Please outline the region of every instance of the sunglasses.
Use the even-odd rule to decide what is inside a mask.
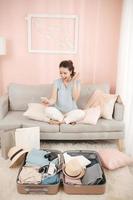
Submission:
[[[51,161],[58,157],[58,154],[53,152],[52,152],[50,153],[49,153],[45,155],[44,154],[44,158],[46,158],[50,161]]]
[[[49,165],[45,165],[45,166],[39,168],[38,172],[41,173],[47,173],[48,171]]]

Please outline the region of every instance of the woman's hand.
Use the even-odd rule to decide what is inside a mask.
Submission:
[[[48,98],[47,97],[43,97],[41,98],[42,104],[46,105],[44,106],[49,106],[50,104],[50,102]]]

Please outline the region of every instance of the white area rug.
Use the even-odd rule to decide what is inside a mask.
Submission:
[[[105,194],[101,195],[69,195],[64,193],[62,189],[61,188],[57,195],[42,195],[44,194],[36,195],[23,195],[18,193],[16,187],[16,179],[19,168],[13,169],[9,169],[8,164],[9,166],[9,160],[4,160],[1,156],[0,159],[0,200],[45,200],[54,200],[52,199],[59,200],[79,200],[84,197],[84,200],[89,200],[87,199],[94,200],[133,200],[133,166],[132,168],[124,167],[114,171],[103,170],[105,171],[106,179],[107,179],[106,190]],[[112,143],[96,142],[91,142],[87,143],[83,142],[79,143],[60,143],[62,142],[55,143],[49,142],[51,143],[42,143],[41,146],[45,148],[52,149],[57,149],[62,151],[69,150],[76,150],[83,149],[88,150],[92,149],[95,150],[102,147],[102,148],[111,147],[115,147]]]

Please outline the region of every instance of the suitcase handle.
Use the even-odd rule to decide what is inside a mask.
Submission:
[[[25,187],[25,191],[28,193],[38,193],[36,192],[40,193],[44,193],[47,194],[48,192],[48,188],[41,188],[29,187]]]

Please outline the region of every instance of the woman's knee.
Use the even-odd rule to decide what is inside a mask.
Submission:
[[[58,120],[60,122],[64,121],[63,120],[64,116],[57,108],[53,107],[48,107],[45,109],[45,113],[47,117],[54,120]]]
[[[76,122],[82,120],[85,116],[85,112],[83,110],[79,109],[74,109],[76,110],[73,110],[66,114],[66,118],[65,116],[64,121],[68,124],[72,122]]]

